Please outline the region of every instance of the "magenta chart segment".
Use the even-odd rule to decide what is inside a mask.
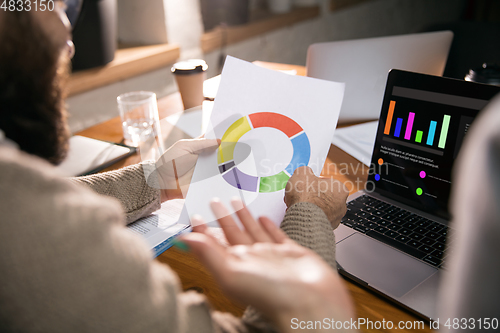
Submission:
[[[412,129],[413,124],[415,115],[415,113],[411,112],[410,111],[409,116],[406,129],[404,138],[407,140],[410,140]]]
[[[220,147],[217,152],[218,158],[219,171],[226,182],[236,188],[252,192],[268,193],[278,191],[284,189],[288,180],[297,167],[309,165],[311,150],[309,140],[306,134],[300,125],[293,120],[281,114],[268,112],[261,112],[259,113],[254,113],[239,119],[230,125],[222,137]],[[290,138],[293,149],[293,154],[290,163],[280,172],[272,176],[260,177],[247,174],[238,169],[234,161],[233,155],[236,144],[243,135],[253,129],[264,127],[274,128],[281,131]]]

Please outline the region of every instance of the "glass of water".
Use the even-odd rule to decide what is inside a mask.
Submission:
[[[119,95],[117,98],[118,107],[122,122],[125,144],[136,147],[149,138],[156,135],[155,132],[155,124],[158,124],[159,118],[157,105],[156,94],[152,92],[142,91],[136,91]]]

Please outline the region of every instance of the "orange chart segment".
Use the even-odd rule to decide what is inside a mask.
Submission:
[[[218,156],[218,163],[220,164],[224,162],[233,160],[234,146],[243,135],[252,129],[248,121],[247,117],[242,117],[236,121],[227,129],[222,138]]]
[[[387,135],[389,135],[391,127],[394,110],[396,102],[392,100],[390,102],[387,118],[384,130],[384,134]]]
[[[258,113],[250,114],[249,117],[252,124],[254,128],[267,127],[275,128],[281,131],[290,138],[302,131],[300,125],[291,119],[283,115],[277,113],[267,112],[260,112]]]

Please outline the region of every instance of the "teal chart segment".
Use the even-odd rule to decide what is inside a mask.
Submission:
[[[237,120],[228,127],[221,140],[221,144],[217,152],[219,170],[226,182],[239,189],[252,192],[269,193],[279,191],[284,189],[289,178],[299,166],[308,166],[311,152],[310,143],[307,135],[300,125],[290,118],[278,113],[266,112],[260,112],[248,115]],[[234,161],[234,151],[236,144],[244,134],[254,129],[264,127],[273,128],[281,131],[290,139],[293,149],[293,153],[290,163],[280,172],[274,175],[263,177],[249,175],[239,170]]]

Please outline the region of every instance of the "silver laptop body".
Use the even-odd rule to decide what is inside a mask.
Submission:
[[[351,40],[313,44],[309,47],[307,55],[307,76],[339,82],[346,82],[345,93],[338,123],[343,123],[378,118],[386,80],[387,72],[392,69],[398,69],[439,76],[443,73],[453,36],[451,31],[403,35],[375,38]]]
[[[469,127],[478,113],[494,95],[500,92],[500,87],[396,70],[392,70],[389,74],[379,119],[379,124],[366,188],[348,197],[348,212],[335,232],[337,246],[336,255],[340,273],[360,284],[386,297],[423,318],[437,319],[437,299],[442,270],[445,266],[449,249],[444,250],[441,243],[447,236],[449,219],[448,204],[451,187],[451,169]]]

